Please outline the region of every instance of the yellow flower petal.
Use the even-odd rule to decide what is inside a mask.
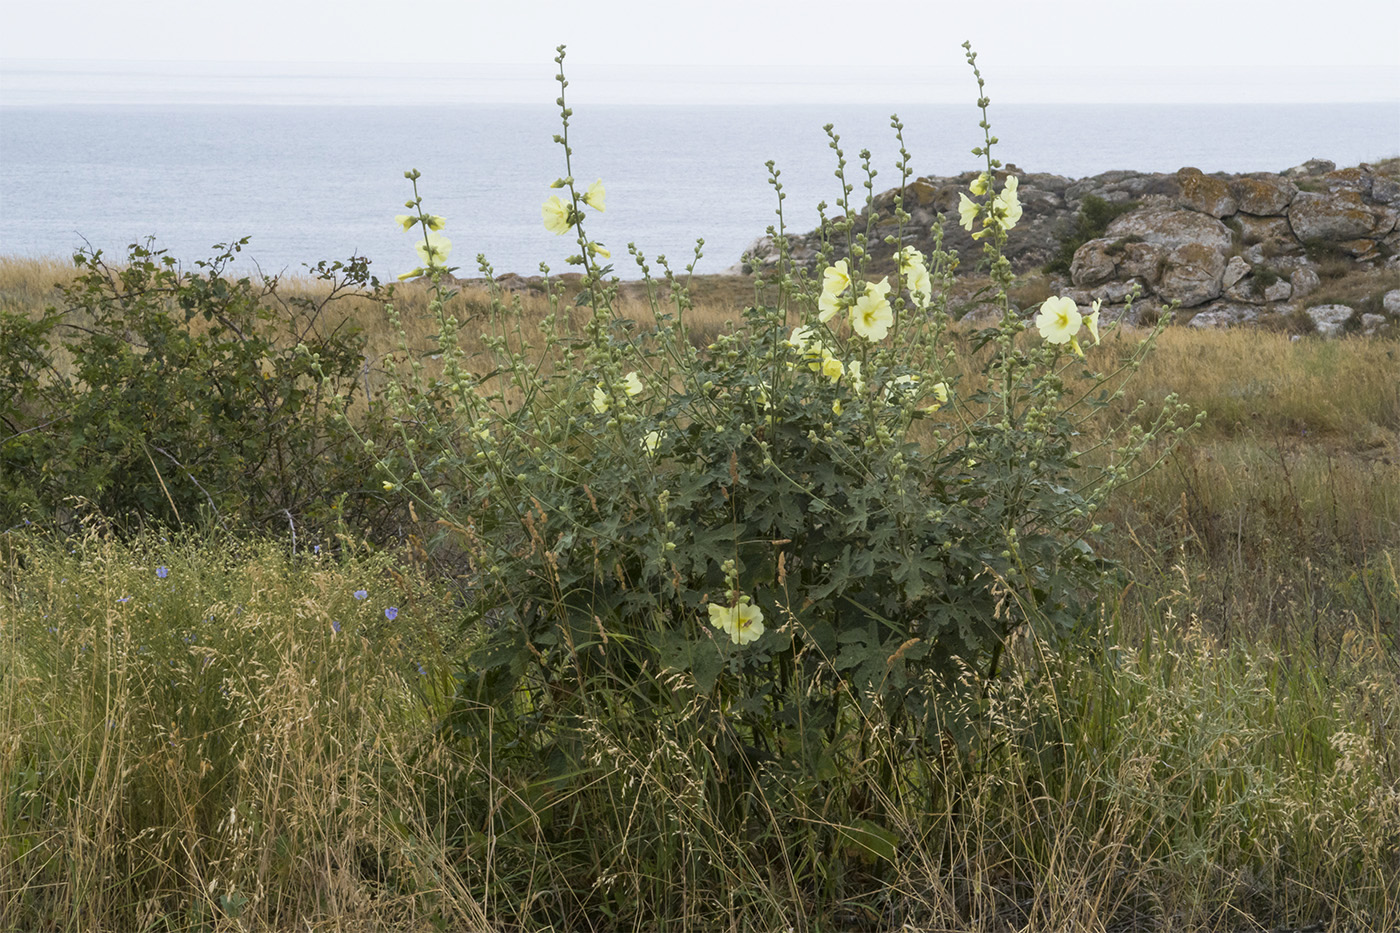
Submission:
[[[408,231],[418,222],[418,218],[413,215],[396,215],[394,219],[396,223],[400,224],[404,231]]]
[[[542,208],[542,213],[544,225],[547,230],[557,235],[561,235],[567,232],[572,225],[571,210],[557,195],[551,195]]]
[[[1066,297],[1050,297],[1044,302],[1035,319],[1035,326],[1044,340],[1049,343],[1058,344],[1069,343],[1081,327],[1082,317],[1074,301]]]
[[[445,219],[437,215],[426,215],[423,221],[429,230],[436,231],[441,230],[445,225]]]
[[[765,629],[762,623],[763,614],[760,608],[752,605],[749,596],[741,596],[735,606],[724,606],[711,603],[708,607],[709,622],[714,627],[729,635],[734,644],[742,645],[755,641],[762,635]]]
[[[974,221],[981,210],[981,206],[969,198],[964,193],[960,193],[959,213],[960,217],[960,225],[968,231],[972,231]]]
[[[643,382],[635,371],[628,373],[624,378],[624,390],[628,396],[634,396],[641,393],[644,388]]]
[[[604,206],[605,192],[603,184],[600,179],[591,184],[582,197],[583,202],[589,206],[601,212],[605,210]]]
[[[1095,299],[1092,304],[1092,312],[1086,319],[1086,323],[1094,339],[1096,346],[1100,343],[1099,321],[1101,300]]]
[[[885,339],[893,322],[893,312],[888,300],[868,284],[867,294],[858,299],[852,311],[852,325],[856,333],[867,340],[875,342]]]
[[[446,260],[452,248],[451,241],[446,237],[438,233],[430,231],[426,237],[426,242],[419,242],[415,245],[415,249],[426,266],[441,266]]]

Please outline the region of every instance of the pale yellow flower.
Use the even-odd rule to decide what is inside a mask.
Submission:
[[[654,430],[641,439],[641,445],[646,454],[650,456],[655,454],[659,446],[663,436],[660,431]]]
[[[931,413],[939,410],[943,404],[947,403],[949,395],[948,388],[946,382],[940,382],[933,384],[930,388],[930,392],[935,401],[931,404],[926,406],[924,410]]]
[[[838,398],[833,400],[832,407],[833,414],[838,416],[842,414],[843,410],[843,406],[841,400]]]
[[[930,302],[932,295],[932,286],[930,273],[922,264],[912,268],[906,277],[906,282],[911,294],[919,305],[926,306]]]
[[[611,258],[611,254],[609,250],[604,247],[601,243],[591,242],[588,245],[589,254],[594,255],[601,256],[605,258]]]
[[[852,391],[858,394],[864,391],[864,384],[861,372],[861,363],[858,359],[850,363],[847,367],[847,374]]]
[[[887,279],[878,285],[867,282],[866,294],[857,300],[852,312],[852,325],[856,333],[867,340],[875,342],[885,339],[893,322],[893,311],[886,297],[889,287]]]
[[[592,404],[595,411],[600,414],[606,413],[610,407],[610,398],[600,383],[594,389],[592,400]]]
[[[763,614],[760,608],[752,605],[749,596],[740,596],[735,606],[725,606],[712,603],[708,606],[709,621],[712,626],[729,635],[734,644],[743,645],[758,639],[765,630],[763,623]]]
[[[1044,302],[1035,319],[1035,325],[1043,339],[1047,342],[1057,344],[1069,343],[1079,331],[1082,321],[1082,316],[1073,300],[1067,297],[1050,297]]]
[[[900,272],[906,275],[916,268],[925,267],[925,258],[915,247],[907,246],[899,251],[896,256]]]
[[[452,247],[451,241],[446,237],[438,233],[430,231],[426,236],[426,242],[418,242],[414,247],[426,266],[442,265],[449,255]]]
[[[427,226],[429,230],[436,231],[441,230],[445,225],[445,219],[437,215],[426,215],[422,222]]]
[[[424,275],[425,271],[421,268],[416,268],[408,272],[401,274],[397,277],[399,281],[404,281]]]
[[[409,231],[418,220],[417,216],[411,215],[396,215],[394,219],[396,223],[400,224],[404,231]]]
[[[920,378],[913,374],[905,374],[895,378],[887,383],[883,391],[883,397],[887,403],[893,403],[903,397],[908,397],[914,394]]]
[[[820,371],[821,375],[833,382],[840,380],[844,374],[845,368],[841,360],[836,358],[828,351],[823,349],[820,364]]]
[[[981,206],[967,197],[966,193],[960,193],[959,213],[960,217],[960,225],[968,231],[972,231],[974,222],[981,211]]]
[[[544,225],[548,231],[558,235],[565,234],[572,225],[571,208],[556,195],[551,195],[542,208],[542,213]]]
[[[600,179],[592,184],[582,196],[583,202],[589,206],[601,212],[605,210],[604,205],[605,193],[603,184]]]
[[[635,371],[628,373],[624,378],[624,390],[628,396],[634,396],[640,394],[644,388],[643,382]]]
[[[995,199],[996,212],[1003,230],[1009,230],[1018,222],[1022,215],[1022,208],[1017,198],[1018,177],[1013,175],[1007,178],[1004,189]]]
[[[985,195],[990,178],[989,173],[983,172],[970,185],[970,189],[973,194],[980,196]]]
[[[1092,313],[1084,320],[1095,341],[1095,346],[1100,343],[1099,321],[1101,300],[1095,299],[1091,305]]]
[[[805,352],[813,336],[812,327],[808,326],[800,326],[795,328],[790,336],[785,342],[790,347],[799,352]]]
[[[823,289],[818,301],[819,319],[822,323],[828,322],[840,309],[840,296],[851,284],[846,260],[841,260],[825,269],[823,276]]]

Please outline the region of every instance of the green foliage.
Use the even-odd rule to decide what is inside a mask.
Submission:
[[[151,244],[131,246],[125,265],[111,267],[97,250],[82,250],[73,259],[81,273],[63,289],[64,307],[32,322],[13,313],[0,318],[0,378],[13,401],[1,413],[0,525],[10,526],[21,518],[62,516],[76,497],[120,522],[188,523],[201,515],[262,525],[335,520],[332,490],[351,492],[352,519],[372,505],[360,492],[367,455],[337,413],[353,398],[362,364],[361,341],[354,332],[326,325],[322,315],[329,302],[374,283],[363,260],[322,264],[313,271],[328,287],[321,299],[282,298],[273,279],[258,283],[225,271],[244,243],[240,241],[188,272]],[[57,336],[72,363],[70,376],[60,376],[52,363]]]
[[[1076,216],[1073,227],[1062,240],[1059,251],[1055,258],[1045,266],[1043,272],[1069,275],[1074,254],[1080,246],[1089,241],[1103,236],[1111,222],[1118,217],[1136,209],[1140,201],[1111,202],[1094,195],[1086,195],[1082,200],[1079,212]]]

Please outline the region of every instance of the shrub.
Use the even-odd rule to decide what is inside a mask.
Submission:
[[[1075,218],[1074,226],[1062,240],[1058,254],[1042,271],[1069,275],[1074,255],[1078,248],[1089,241],[1103,236],[1111,222],[1118,217],[1139,207],[1139,201],[1111,202],[1094,195],[1086,195],[1082,200],[1080,209]]]
[[[228,265],[247,241],[239,241],[188,271],[150,244],[131,246],[124,266],[109,265],[99,250],[80,250],[73,259],[80,273],[61,289],[65,306],[33,322],[11,313],[0,320],[0,377],[14,402],[0,412],[4,484],[0,488],[0,524],[7,527],[22,518],[63,515],[75,497],[120,523],[186,523],[202,515],[260,526],[338,519],[336,492],[348,493],[353,518],[363,516],[375,501],[359,495],[369,461],[360,443],[338,418],[332,397],[349,404],[363,365],[360,340],[355,331],[327,325],[322,313],[330,302],[375,284],[363,259],[321,264],[312,272],[329,286],[321,298],[283,298],[275,278],[258,283],[226,274]],[[56,339],[72,361],[71,371],[61,374],[53,364]]]

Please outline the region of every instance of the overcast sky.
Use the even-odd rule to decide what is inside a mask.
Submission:
[[[1393,0],[1073,0],[999,0],[989,3],[924,0],[707,0],[701,4],[652,0],[445,0],[413,4],[368,0],[0,0],[0,102],[266,99],[427,103],[450,101],[551,102],[554,46],[568,43],[572,103],[821,102],[963,102],[975,93],[959,44],[972,39],[994,102],[1400,102],[1400,4]]]

